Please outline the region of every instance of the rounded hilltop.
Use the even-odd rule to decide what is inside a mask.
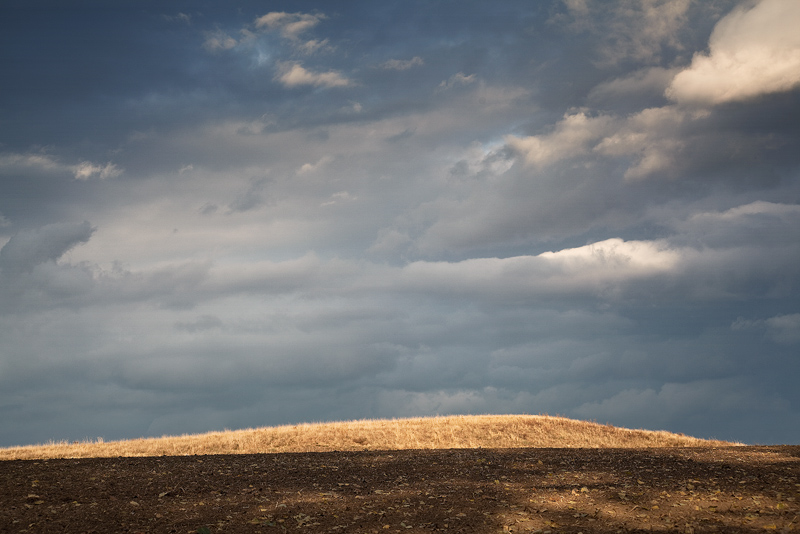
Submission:
[[[714,440],[706,440],[669,432],[622,428],[610,425],[545,415],[460,415],[398,419],[379,419],[321,423],[309,423],[188,435],[106,442],[101,439],[76,443],[62,442],[0,449],[0,459],[19,459],[162,456],[381,450],[511,448],[636,448],[732,446],[740,444]]]

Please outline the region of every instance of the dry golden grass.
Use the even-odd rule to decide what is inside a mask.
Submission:
[[[580,448],[702,447],[740,445],[735,443],[699,439],[663,431],[634,430],[546,415],[487,415],[483,416],[451,416],[386,420],[371,420],[293,425],[211,433],[109,442],[104,441],[72,443],[65,442],[0,449],[0,460],[25,459],[163,456],[331,451],[533,447]]]

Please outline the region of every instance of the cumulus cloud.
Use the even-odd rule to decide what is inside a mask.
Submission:
[[[449,78],[441,82],[438,87],[438,90],[442,91],[472,84],[478,81],[477,77],[474,73],[466,76],[462,71],[453,75]]]
[[[271,12],[256,19],[255,24],[257,29],[278,30],[284,38],[295,40],[298,39],[300,34],[305,32],[314,27],[327,18],[324,14],[289,13],[283,12]]]
[[[206,38],[202,46],[209,52],[215,52],[233,49],[238,45],[237,40],[229,36],[228,34],[221,30],[214,30],[216,31],[206,33]]]
[[[685,118],[683,113],[671,107],[645,109],[622,121],[614,133],[606,137],[593,148],[596,153],[612,156],[633,156],[633,163],[625,172],[623,176],[627,179],[639,179],[655,173],[675,168],[680,151],[684,145],[679,129]]]
[[[548,134],[521,138],[509,134],[505,139],[510,148],[521,155],[527,164],[541,167],[553,164],[564,159],[577,157],[587,153],[594,142],[606,135],[614,122],[614,118],[604,115],[593,117],[589,116],[584,110],[565,114],[561,121],[556,124],[552,132]]]
[[[753,4],[749,2],[736,9],[717,24],[709,40],[709,53],[696,53],[690,66],[676,75],[665,93],[667,97],[681,104],[713,105],[729,102],[746,100],[767,94],[792,90],[800,86],[800,34],[797,30],[800,20],[800,3],[793,0],[762,0]]]
[[[300,63],[294,62],[285,62],[278,65],[278,73],[274,79],[280,82],[286,87],[291,88],[306,85],[331,88],[336,87],[347,87],[353,85],[353,82],[339,72],[332,70],[325,72],[314,72],[306,69]]]
[[[112,178],[120,176],[122,174],[123,170],[113,163],[107,163],[104,165],[85,161],[73,167],[74,177],[79,180],[87,180],[93,177],[97,177],[101,179]]]
[[[259,64],[266,62],[269,55],[262,47],[257,46],[259,32],[278,32],[282,38],[289,42],[294,49],[305,54],[332,50],[328,39],[301,39],[301,35],[310,30],[327,17],[323,14],[314,14],[275,12],[271,12],[255,19],[253,24],[256,31],[252,30],[253,25],[239,29],[239,39],[232,37],[225,31],[219,28],[214,30],[205,32],[205,40],[202,46],[209,52],[214,53],[233,49],[243,44],[248,48],[255,48],[257,56],[255,61]]]
[[[311,54],[322,51],[332,49],[329,43],[329,39],[317,40],[318,39],[313,39],[304,42],[297,45],[300,51],[306,54]]]
[[[321,13],[314,14],[300,13],[271,12],[256,19],[255,24],[256,28],[263,31],[278,31],[282,37],[291,42],[296,49],[306,54],[310,54],[324,50],[331,50],[328,39],[318,40],[319,39],[302,40],[300,36],[316,26],[328,17]]]
[[[434,291],[504,295],[536,295],[581,293],[610,296],[616,293],[626,284],[641,278],[658,276],[674,272],[680,264],[682,254],[670,249],[666,243],[630,241],[615,238],[580,247],[528,256],[471,259],[458,262],[435,262],[423,261],[413,262],[403,268],[401,279],[412,287],[424,288]]]
[[[296,171],[298,175],[304,175],[314,173],[318,171],[323,168],[334,159],[330,156],[324,156],[315,163],[305,163]]]
[[[598,155],[617,158],[626,157],[631,162],[622,176],[627,180],[637,180],[657,173],[677,171],[681,166],[680,158],[685,144],[681,129],[691,117],[674,105],[643,109],[624,118],[605,114],[591,116],[585,111],[568,113],[553,127],[553,131],[547,134],[524,137],[509,135],[504,138],[513,151],[522,156],[527,165],[539,168],[550,166],[565,160],[578,160],[589,155]]]
[[[86,180],[96,177],[102,179],[118,177],[123,173],[123,169],[110,161],[104,164],[87,161],[83,161],[74,165],[63,163],[59,158],[43,153],[2,153],[0,157],[0,171],[6,170],[12,172],[27,169],[51,172],[69,172],[78,180]]]
[[[411,287],[419,287],[435,292],[507,296],[512,294],[520,296],[579,295],[612,299],[660,295],[664,298],[709,299],[781,294],[799,289],[793,278],[793,265],[800,260],[800,224],[798,206],[758,202],[721,211],[701,211],[678,221],[663,221],[675,231],[666,238],[654,240],[623,240],[615,237],[580,247],[562,249],[531,256],[517,256],[502,258],[475,258],[457,262],[417,261],[405,266],[401,279]],[[396,230],[384,232],[373,246],[378,250],[393,245],[405,245],[414,237]],[[723,270],[727,276],[718,276]]]
[[[47,154],[33,153],[24,154],[18,153],[2,153],[0,156],[0,169],[4,170],[13,171],[20,168],[28,168],[39,169],[47,171],[56,170],[63,170],[64,166],[55,158]]]

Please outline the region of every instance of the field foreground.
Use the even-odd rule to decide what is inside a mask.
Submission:
[[[800,446],[723,447],[595,449],[539,448],[371,451],[35,460],[0,461],[0,532],[38,532],[273,533],[294,532],[316,533],[543,532],[577,532],[663,531],[688,533],[711,532],[787,532],[800,530]]]

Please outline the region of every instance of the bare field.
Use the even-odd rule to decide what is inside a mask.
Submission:
[[[31,459],[125,457],[344,451],[431,449],[471,449],[535,447],[564,448],[630,448],[728,446],[738,444],[713,440],[704,440],[663,431],[635,430],[547,415],[485,415],[376,420],[291,425],[190,435],[108,442],[100,440],[74,443],[64,442],[0,449],[0,460]]]
[[[530,448],[367,451],[0,461],[0,533],[166,533],[173,534],[304,533],[335,534],[522,533],[545,534],[676,532],[684,534],[797,532],[800,528],[800,446],[641,448]]]

